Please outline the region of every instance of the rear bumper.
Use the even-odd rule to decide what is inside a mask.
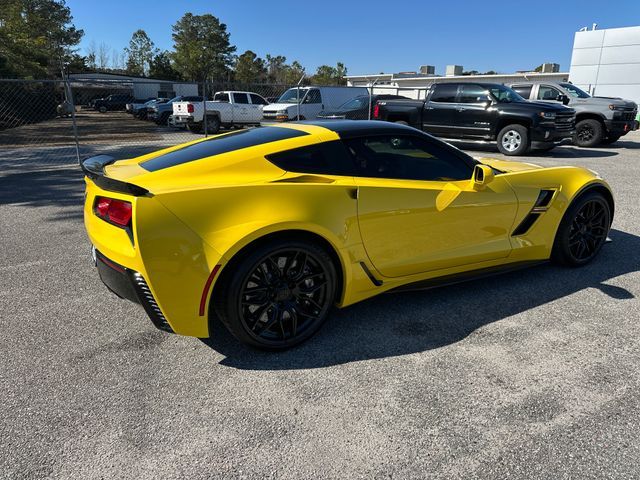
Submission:
[[[192,116],[179,115],[175,115],[173,116],[174,120],[174,124],[189,124],[194,123],[194,117]]]
[[[110,291],[119,297],[142,305],[144,309],[154,325],[159,329],[167,332],[174,333],[174,331],[164,316],[148,286],[145,279],[140,273],[125,267],[109,259],[93,247],[93,256],[101,280]]]

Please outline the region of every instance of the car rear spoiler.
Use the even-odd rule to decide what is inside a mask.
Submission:
[[[99,155],[87,158],[81,161],[80,165],[85,175],[93,181],[96,185],[105,190],[121,193],[130,194],[134,196],[144,196],[149,194],[149,191],[136,185],[110,178],[105,175],[104,168],[109,165],[115,162],[116,158],[106,155]]]

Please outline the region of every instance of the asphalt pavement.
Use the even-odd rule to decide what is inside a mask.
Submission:
[[[300,347],[283,353],[263,353],[240,345],[219,324],[209,341],[171,335],[156,330],[140,307],[114,297],[103,287],[90,261],[89,246],[82,224],[83,181],[76,166],[51,164],[39,168],[0,169],[0,478],[284,478],[289,479],[362,478],[619,479],[640,477],[640,133],[633,133],[609,148],[582,149],[567,146],[519,160],[546,165],[581,165],[595,170],[610,182],[618,200],[611,238],[596,261],[581,269],[566,269],[548,265],[430,291],[386,294],[334,313],[319,334]],[[472,155],[502,157],[493,148],[486,148]]]

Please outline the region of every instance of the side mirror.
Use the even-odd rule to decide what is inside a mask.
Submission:
[[[568,96],[563,94],[561,94],[555,99],[560,102],[564,105],[568,105],[570,100]]]
[[[475,166],[473,174],[473,181],[474,189],[479,190],[484,189],[487,185],[493,181],[494,177],[494,173],[492,168],[486,165],[480,164]]]

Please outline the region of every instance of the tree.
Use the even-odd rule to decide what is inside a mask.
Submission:
[[[264,82],[267,75],[267,71],[264,60],[258,57],[257,54],[250,50],[247,50],[241,55],[237,59],[235,67],[235,78],[238,82],[245,83],[249,83]]]
[[[149,76],[155,79],[166,80],[172,80],[176,81],[181,80],[181,74],[173,66],[171,59],[171,54],[167,51],[162,51],[155,54],[150,64],[149,72]]]
[[[297,84],[305,74],[305,68],[297,61],[293,61],[291,65],[287,66],[285,70],[283,81],[286,84]]]
[[[285,76],[287,68],[286,61],[286,57],[280,55],[274,56],[267,54],[265,58],[266,58],[267,69],[268,73],[268,78],[269,82],[276,83],[285,83]]]
[[[343,85],[347,83],[345,77],[347,73],[347,69],[343,63],[339,62],[333,67],[326,65],[322,65],[318,67],[316,73],[312,78],[312,83],[319,85]]]
[[[97,67],[102,70],[106,70],[108,68],[110,60],[110,54],[111,48],[105,42],[101,42],[98,47],[97,56],[96,62],[97,60]]]
[[[129,47],[125,49],[127,56],[126,70],[130,75],[139,76],[144,76],[148,75],[151,62],[153,58],[155,48],[153,43],[144,30],[140,29],[133,33],[129,43]]]
[[[187,79],[193,81],[218,80],[223,78],[229,73],[236,47],[230,44],[230,35],[227,31],[227,26],[216,17],[210,14],[196,15],[187,12],[173,27],[173,33],[174,49],[173,58],[177,70]]]
[[[3,0],[0,10],[0,66],[0,74],[13,76],[41,78],[58,76],[62,65],[76,60],[74,47],[78,44],[83,35],[83,31],[76,28],[72,23],[71,12],[63,0]]]
[[[97,49],[96,45],[95,40],[92,40],[88,47],[85,49],[87,66],[92,69],[97,69]]]

